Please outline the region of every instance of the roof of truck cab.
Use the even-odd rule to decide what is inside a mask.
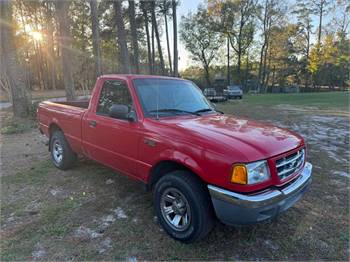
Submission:
[[[185,80],[185,79],[174,77],[165,76],[155,75],[150,75],[132,74],[104,74],[106,75],[102,75],[98,78],[114,78],[127,80],[128,79],[132,80],[133,79],[146,78],[171,79],[181,80]]]

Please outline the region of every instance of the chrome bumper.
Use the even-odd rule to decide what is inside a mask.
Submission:
[[[312,165],[307,162],[298,178],[289,185],[280,190],[276,188],[267,190],[257,194],[251,195],[246,195],[229,191],[209,184],[208,187],[217,216],[226,223],[231,224],[242,224],[258,222],[270,218],[287,209],[297,202],[306,191],[311,183]],[[229,211],[228,208],[230,208],[232,212]]]

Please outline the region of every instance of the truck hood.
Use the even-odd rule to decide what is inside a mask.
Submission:
[[[165,127],[173,129],[169,135],[175,139],[184,139],[195,145],[199,145],[209,150],[218,153],[236,155],[239,151],[240,159],[234,160],[249,162],[264,159],[281,154],[301,146],[304,142],[302,137],[291,131],[266,124],[261,123],[251,120],[225,115],[215,115],[210,114],[199,117],[192,117],[162,118],[158,123]],[[180,132],[174,132],[174,128]],[[168,131],[163,129],[164,133]]]

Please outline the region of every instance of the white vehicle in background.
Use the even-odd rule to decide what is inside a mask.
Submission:
[[[224,95],[229,99],[233,99],[231,98],[237,99],[235,98],[242,99],[243,95],[243,92],[240,86],[238,85],[230,85],[232,86],[228,86],[227,89],[224,90]]]

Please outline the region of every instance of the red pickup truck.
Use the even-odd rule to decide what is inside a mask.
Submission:
[[[54,165],[58,168],[65,170],[72,166],[78,155],[83,155],[142,182],[150,189],[154,189],[154,199],[155,211],[161,225],[169,235],[178,240],[188,243],[204,237],[211,229],[216,218],[229,225],[257,223],[274,217],[294,204],[300,199],[310,186],[312,165],[306,161],[306,150],[303,138],[297,134],[287,130],[239,117],[226,115],[218,111],[204,96],[199,88],[192,82],[176,78],[153,76],[129,75],[105,75],[98,78],[90,101],[68,102],[41,102],[38,108],[38,119],[40,131],[50,138],[49,148]]]

